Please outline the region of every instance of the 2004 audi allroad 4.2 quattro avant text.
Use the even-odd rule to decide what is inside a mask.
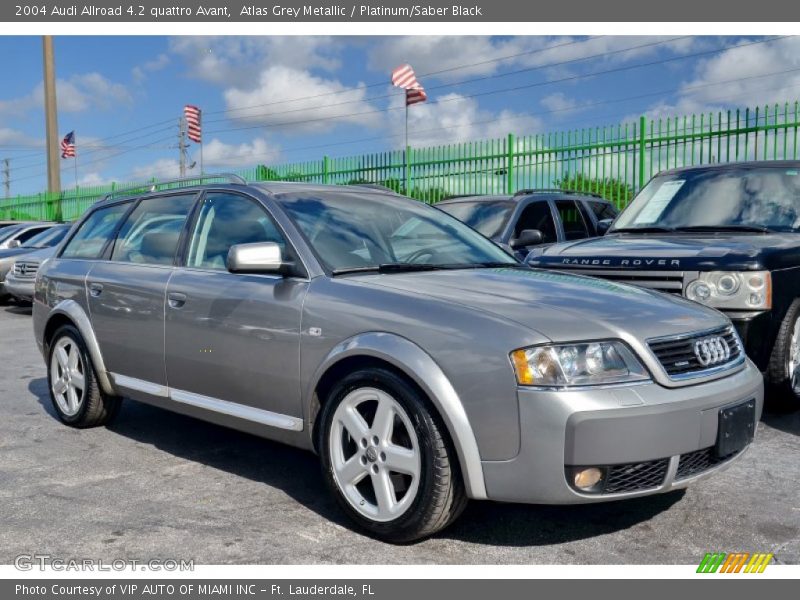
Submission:
[[[763,402],[762,376],[745,355],[736,332],[721,313],[677,297],[601,280],[531,269],[451,216],[416,201],[376,189],[281,183],[249,184],[232,176],[193,186],[156,186],[145,195],[108,197],[89,210],[37,276],[34,304],[34,333],[46,359],[53,404],[63,422],[80,428],[101,425],[113,418],[124,396],[319,452],[328,485],[346,513],[371,534],[392,541],[409,541],[431,534],[455,520],[469,498],[519,502],[566,504],[628,498],[676,489],[731,463],[751,442]],[[687,350],[700,353],[697,368],[672,376],[663,368],[670,355]]]

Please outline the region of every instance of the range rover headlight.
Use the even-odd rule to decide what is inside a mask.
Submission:
[[[610,340],[573,344],[545,345],[519,349],[511,353],[511,357],[518,383],[526,386],[549,387],[562,387],[596,385],[644,381],[649,379],[648,373],[630,349],[621,341]]]
[[[734,271],[728,272],[715,271],[700,273],[699,278],[687,285],[684,293],[687,298],[719,309],[740,310],[763,310],[771,308],[771,276],[769,271],[738,272]]]

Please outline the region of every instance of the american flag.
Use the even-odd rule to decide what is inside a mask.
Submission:
[[[61,149],[61,158],[64,159],[76,156],[75,143],[75,132],[71,131],[63,138],[60,145]]]
[[[186,105],[184,108],[184,116],[186,120],[188,129],[188,139],[197,143],[201,143],[202,139],[201,134],[201,110],[199,107],[192,105]]]
[[[418,81],[413,69],[410,65],[406,64],[395,69],[392,73],[391,81],[394,86],[404,89],[406,93],[406,106],[427,101],[427,96],[422,85]]]

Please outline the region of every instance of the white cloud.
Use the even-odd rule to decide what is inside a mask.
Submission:
[[[168,66],[171,61],[169,56],[165,53],[161,53],[154,59],[132,68],[132,78],[138,83],[143,82],[147,77],[149,73],[160,71]]]
[[[179,160],[162,158],[146,165],[135,167],[131,170],[130,179],[134,181],[146,181],[153,178],[161,179],[173,177],[180,177]]]
[[[567,97],[563,92],[557,92],[544,97],[540,100],[540,104],[549,111],[556,112],[570,112],[578,108],[578,103],[575,99]]]
[[[793,102],[800,94],[800,39],[793,37],[774,42],[733,48],[698,63],[691,78],[682,85],[675,102],[659,102],[652,105],[645,113],[651,117],[679,115],[724,110],[731,107],[760,106],[788,101]],[[796,71],[767,76],[762,75],[794,69]]]
[[[172,53],[182,58],[188,68],[189,76],[220,85],[246,87],[254,83],[254,74],[270,66],[279,65],[297,69],[316,68],[331,71],[341,65],[337,55],[343,45],[338,42],[332,43],[330,38],[323,36],[214,36],[207,37],[182,36],[171,38],[169,46]]]
[[[307,132],[316,132],[328,130],[338,124],[346,123],[372,127],[379,123],[378,114],[369,114],[376,109],[366,100],[366,89],[363,85],[348,87],[336,80],[317,77],[306,71],[284,66],[272,66],[263,70],[258,78],[258,85],[253,89],[231,88],[225,91],[224,96],[228,110],[235,111],[228,114],[230,118],[249,123]]]
[[[8,146],[30,146],[32,151],[40,147],[44,152],[44,141],[30,136],[20,131],[11,128],[3,127],[0,130],[0,144]]]
[[[78,182],[80,187],[91,187],[105,185],[111,182],[98,172],[91,172],[79,176]]]
[[[416,146],[436,145],[474,139],[492,139],[504,137],[511,131],[523,135],[541,129],[541,122],[533,116],[508,110],[496,112],[480,108],[476,100],[453,93],[438,97],[436,102],[425,103],[414,105],[409,108],[409,140],[411,145]],[[399,136],[404,132],[404,122],[400,111],[392,111],[389,116],[392,132]],[[403,99],[400,97],[392,104],[402,106]]]
[[[132,96],[126,87],[122,84],[114,82],[96,72],[74,75],[66,79],[58,79],[56,83],[56,93],[59,112],[80,112],[92,109],[107,110],[122,105],[126,106],[132,104]],[[41,82],[28,94],[18,98],[6,101],[0,101],[0,113],[21,115],[32,109],[43,107],[44,103],[43,83]]]
[[[279,147],[269,145],[263,138],[256,138],[249,142],[238,144],[227,144],[215,138],[204,144],[203,154],[204,166],[240,168],[249,167],[254,165],[274,162],[281,156]]]

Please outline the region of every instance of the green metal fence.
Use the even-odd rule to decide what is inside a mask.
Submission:
[[[431,204],[450,196],[478,194],[508,194],[520,190],[558,187],[600,193],[622,208],[653,174],[665,169],[683,166],[749,160],[798,159],[798,102],[784,104],[689,115],[637,120],[622,124],[524,136],[508,134],[505,138],[467,142],[337,158],[323,157],[319,160],[270,166],[260,165],[237,173],[252,181],[281,180],[337,184],[358,183],[377,183]],[[41,194],[0,200],[0,218],[73,220],[105,194],[131,183],[67,190],[61,194]]]

